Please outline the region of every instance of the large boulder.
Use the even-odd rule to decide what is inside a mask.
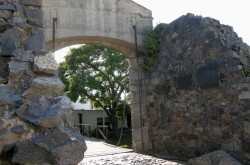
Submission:
[[[201,157],[197,157],[189,160],[188,163],[191,165],[243,165],[240,163],[235,159],[222,150],[219,150],[202,156]]]
[[[87,149],[87,147],[83,137],[81,136],[78,128],[57,128],[49,130],[45,135],[39,135],[30,141],[28,142],[20,143],[16,149],[16,152],[12,160],[13,163],[24,164],[40,164],[44,163],[53,164],[68,164],[76,164],[80,162],[84,157],[84,153]]]
[[[18,109],[17,114],[20,118],[36,125],[42,127],[49,128],[67,126],[65,127],[72,126],[73,126],[72,111],[71,103],[70,99],[64,96],[60,97],[56,97],[58,98],[50,97],[41,97],[41,98],[37,100],[29,101]]]
[[[17,117],[8,118],[7,114],[2,117],[0,117],[0,154],[9,150],[19,142],[21,141],[30,139],[35,133],[34,134],[34,130],[33,126],[21,120]]]
[[[52,54],[47,54],[43,56],[36,56],[34,60],[34,71],[39,74],[40,72],[40,74],[51,75],[58,75],[58,65]]]
[[[23,97],[24,97],[31,100],[32,99],[36,99],[42,96],[51,96],[53,97],[62,96],[64,92],[64,87],[65,87],[62,81],[57,77],[36,77],[32,82],[29,88],[23,93]]]
[[[13,158],[12,159],[12,163],[35,165],[44,164],[56,164],[53,159],[51,154],[48,151],[41,147],[31,142],[27,141],[26,141],[18,144],[16,148],[16,152]]]

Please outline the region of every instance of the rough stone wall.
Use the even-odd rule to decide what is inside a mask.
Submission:
[[[166,26],[160,40],[160,52],[158,58],[157,63],[151,72],[145,73],[145,79],[144,83],[146,91],[145,96],[148,122],[146,123],[149,128],[149,143],[151,151],[161,153],[170,156],[186,159],[201,155],[209,152],[221,149],[228,153],[244,164],[250,164],[250,75],[249,71],[250,63],[250,47],[244,43],[242,41],[233,30],[232,27],[220,24],[217,20],[188,14],[179,18]]]
[[[46,50],[42,27],[42,14],[41,10],[42,0],[0,0],[0,164],[12,163],[23,164],[75,164],[82,160],[86,147],[84,140],[80,135],[78,130],[73,128],[71,116],[72,108],[70,104],[70,100],[66,97],[62,96],[64,86],[57,74],[57,65],[54,59]],[[67,156],[70,152],[72,156]]]

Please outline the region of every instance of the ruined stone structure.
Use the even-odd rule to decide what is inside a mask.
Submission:
[[[0,0],[0,41],[1,45],[0,54],[0,153],[1,157],[0,161],[9,161],[13,163],[24,164],[75,164],[82,160],[85,152],[87,148],[83,138],[79,135],[79,130],[73,128],[70,101],[67,97],[63,96],[64,85],[58,76],[58,67],[51,53],[54,50],[74,44],[91,43],[97,43],[115,48],[123,53],[127,57],[131,64],[131,87],[133,87],[133,96],[135,99],[139,95],[137,74],[135,30],[137,34],[137,44],[141,47],[143,39],[147,32],[152,29],[152,17],[150,11],[130,0],[117,1],[115,0],[80,0],[76,1],[62,0]],[[136,139],[134,142],[135,151],[142,152],[142,139]],[[141,132],[141,125],[138,124],[134,126],[134,132]],[[136,109],[133,117],[137,123],[141,123],[138,117]],[[139,102],[132,102],[134,108],[139,109]]]
[[[0,146],[1,162],[10,157],[13,163],[26,164],[44,163],[51,164],[75,164],[82,159],[86,148],[84,141],[72,125],[70,101],[67,97],[62,96],[64,86],[58,76],[57,66],[50,52],[72,44],[93,43],[98,43],[115,48],[126,56],[130,64],[130,76],[133,137],[133,147],[136,152],[156,152],[164,155],[187,159],[213,151],[222,149],[244,164],[249,164],[250,158],[250,122],[249,59],[250,49],[229,26],[222,25],[214,19],[198,17],[191,14],[184,16],[165,26],[160,39],[160,50],[156,64],[151,71],[141,72],[137,62],[134,30],[136,30],[138,46],[142,46],[144,35],[152,29],[152,17],[150,11],[130,0],[0,0],[0,41],[1,45],[0,56]]]
[[[184,159],[188,159],[197,156],[214,151],[222,149],[235,158],[244,164],[250,164],[250,71],[250,47],[241,40],[230,26],[222,25],[216,20],[188,14],[165,26],[160,39],[160,51],[158,57],[157,62],[152,71],[145,73],[145,82],[144,80],[146,112],[147,120],[144,124],[148,126],[148,132],[149,150],[166,155]]]

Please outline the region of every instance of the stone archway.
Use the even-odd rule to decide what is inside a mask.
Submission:
[[[147,136],[147,127],[142,124],[143,120],[141,116],[145,116],[145,109],[142,103],[141,96],[143,88],[142,89],[139,83],[142,78],[142,73],[138,74],[139,70],[138,61],[136,54],[136,43],[139,47],[143,45],[143,40],[148,31],[152,30],[152,16],[151,11],[130,0],[116,1],[118,0],[96,0],[74,1],[74,3],[66,0],[57,0],[53,1],[47,0],[42,0],[43,22],[43,30],[45,38],[45,42],[46,46],[50,51],[59,49],[68,46],[76,44],[90,44],[95,43],[114,48],[124,54],[129,62],[131,93],[132,125],[133,147],[136,152],[143,152],[147,151]]]

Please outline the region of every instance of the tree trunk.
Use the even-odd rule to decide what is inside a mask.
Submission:
[[[119,138],[119,132],[118,125],[118,121],[115,115],[112,115],[111,123],[112,127],[112,130],[115,138]]]

